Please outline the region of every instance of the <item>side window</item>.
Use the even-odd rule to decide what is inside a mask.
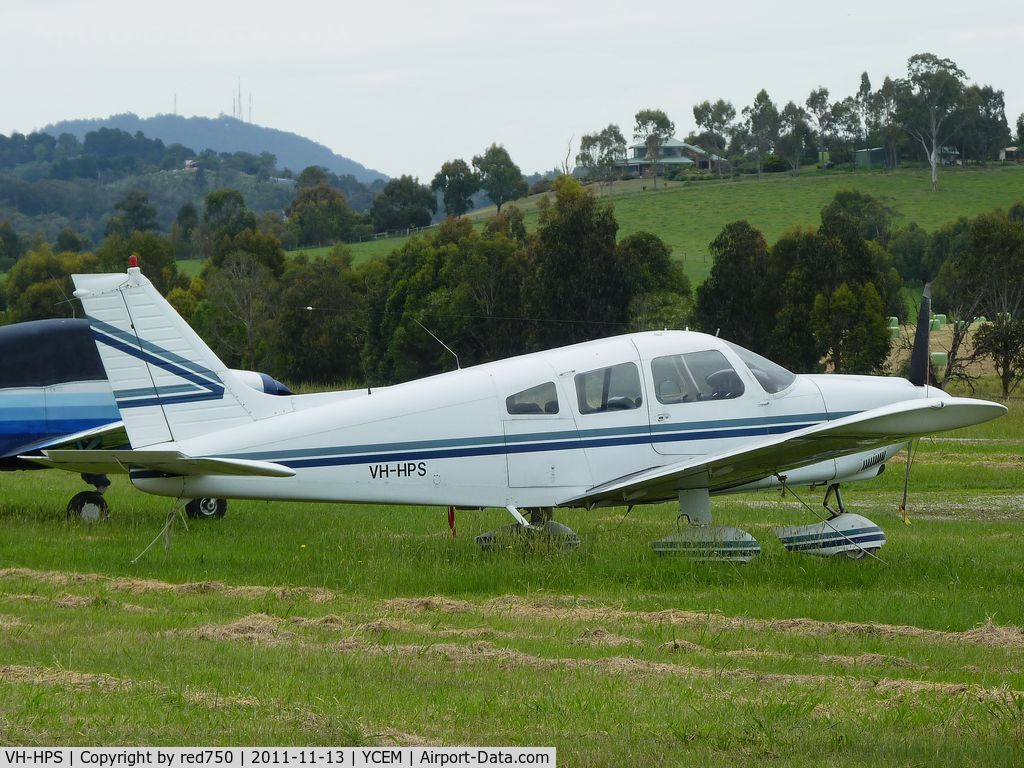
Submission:
[[[512,415],[533,414],[557,414],[559,410],[556,388],[554,382],[547,382],[514,394],[506,398],[507,412]]]
[[[575,375],[575,381],[580,413],[585,414],[619,410],[627,410],[639,408],[642,403],[642,393],[639,372],[634,363],[624,363]]]
[[[743,382],[735,370],[722,353],[716,350],[698,352],[654,358],[651,364],[657,400],[664,404],[672,404],[710,400],[733,399],[741,396],[744,392]]]

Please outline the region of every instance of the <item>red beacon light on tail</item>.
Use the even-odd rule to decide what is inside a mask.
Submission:
[[[128,262],[128,268],[138,268],[139,264],[138,257],[136,254],[130,254]]]

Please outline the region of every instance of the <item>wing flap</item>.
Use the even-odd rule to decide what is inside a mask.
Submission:
[[[215,457],[192,457],[175,450],[46,450],[43,457],[33,456],[18,457],[48,466],[72,471],[90,473],[107,473],[126,472],[132,469],[144,469],[175,476],[188,475],[220,475],[278,477],[290,477],[295,475],[295,471],[289,467],[271,462]]]
[[[692,461],[653,467],[592,488],[582,495],[568,500],[564,504],[588,504],[600,502],[636,503],[672,498],[679,490],[705,488],[713,492],[726,490],[803,466],[884,446],[896,444],[918,437],[984,422],[1002,415],[1007,410],[1003,405],[967,397],[908,401],[877,408],[766,439],[748,447]]]

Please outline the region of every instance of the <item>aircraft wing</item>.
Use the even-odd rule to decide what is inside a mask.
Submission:
[[[43,450],[43,456],[18,456],[23,459],[49,467],[55,467],[75,472],[101,474],[139,469],[149,470],[173,476],[194,475],[232,475],[272,477],[292,477],[296,471],[283,465],[270,462],[212,457],[192,457],[175,450]]]
[[[680,490],[706,488],[713,492],[726,490],[807,465],[884,446],[896,444],[918,437],[987,421],[1007,412],[1004,406],[986,401],[965,398],[915,400],[892,404],[769,438],[736,450],[689,461],[654,467],[593,487],[584,494],[562,503],[568,505],[587,505],[599,503],[641,503],[673,498]]]
[[[39,454],[45,449],[71,448],[86,449],[84,448],[103,449],[121,448],[129,445],[127,434],[122,421],[116,421],[74,433],[53,436],[21,447],[17,450],[17,454]]]

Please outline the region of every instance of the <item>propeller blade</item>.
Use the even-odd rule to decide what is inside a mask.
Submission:
[[[926,284],[923,291],[922,300],[917,323],[913,348],[911,355],[908,379],[913,384],[917,386],[925,386],[928,382],[929,354],[929,333],[931,317],[931,291],[930,284]]]

